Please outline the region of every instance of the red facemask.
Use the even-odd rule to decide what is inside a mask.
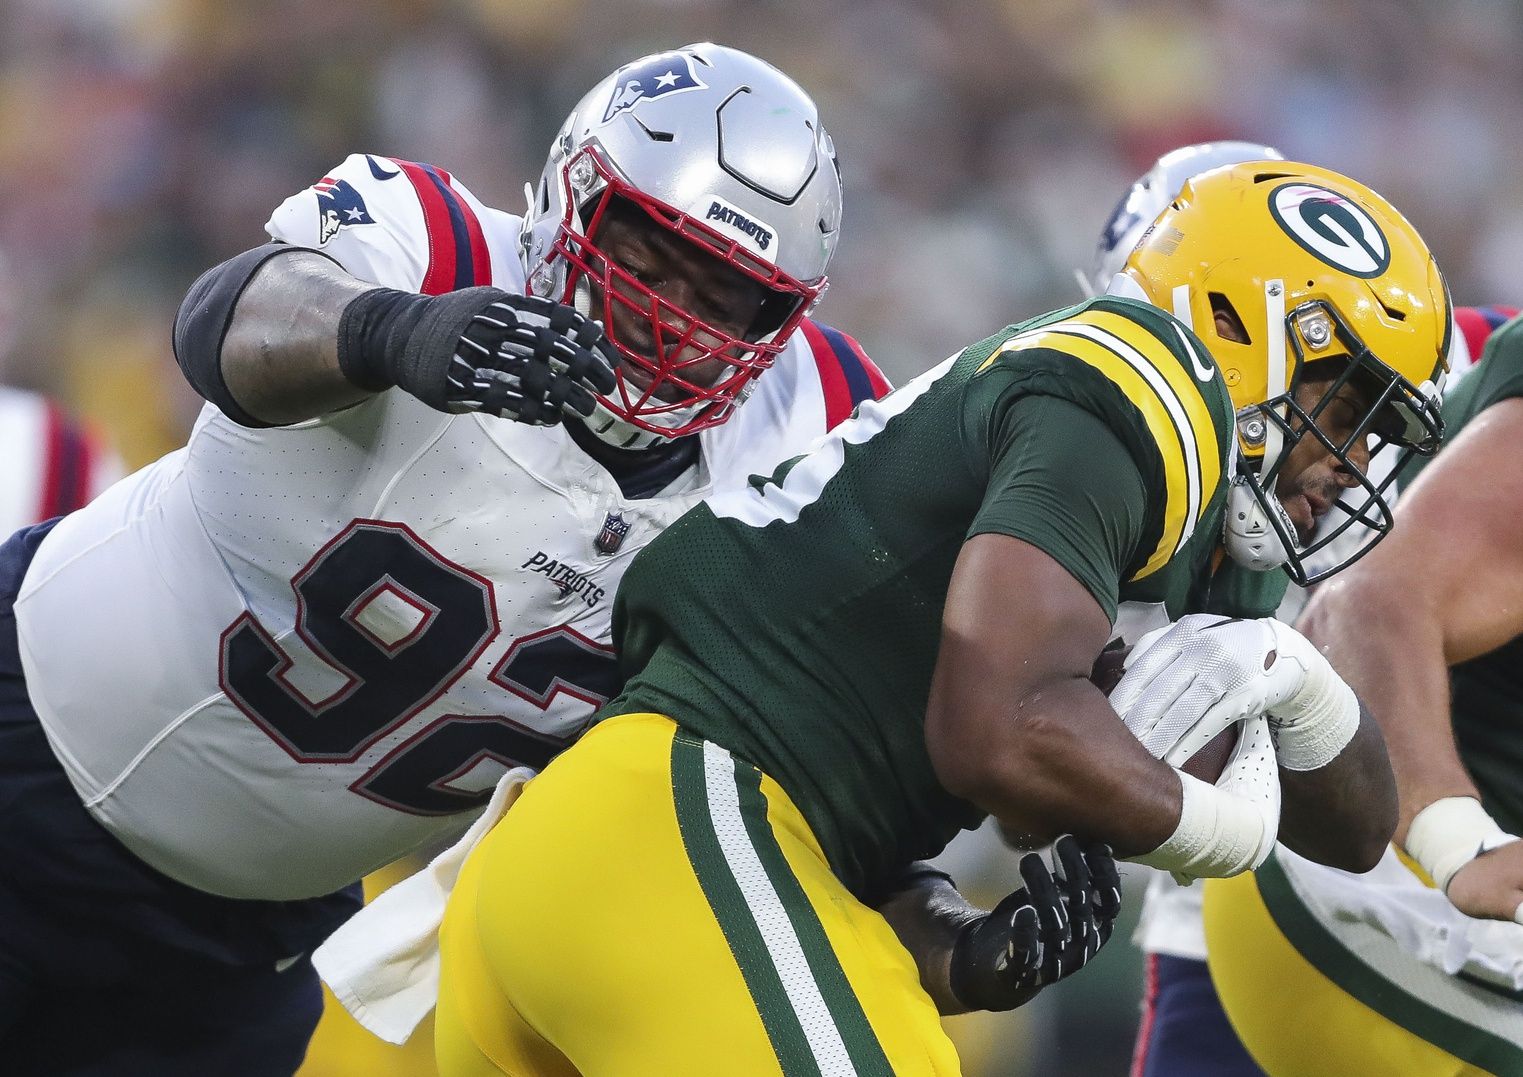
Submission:
[[[561,174],[568,211],[555,237],[549,259],[562,258],[567,266],[562,302],[572,303],[578,292],[593,299],[592,317],[602,322],[614,346],[629,366],[649,377],[649,385],[641,386],[621,367],[615,390],[600,401],[619,418],[640,429],[668,437],[684,436],[726,421],[755,378],[770,367],[825,286],[825,278],[806,285],[695,218],[637,190],[615,174],[591,146],[573,157]],[[656,224],[768,289],[752,329],[743,337],[729,334],[665,299],[623,269],[597,245],[598,231],[614,199],[620,199],[646,214]],[[619,338],[614,313],[624,307],[623,318],[633,315],[654,347],[654,357]],[[577,169],[587,180],[586,169],[593,170],[598,180],[577,186],[602,188],[580,205],[586,233],[576,231],[575,197],[570,178]],[[708,377],[702,382],[694,377],[701,372]]]

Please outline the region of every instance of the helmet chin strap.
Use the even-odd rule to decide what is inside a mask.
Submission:
[[[1272,488],[1274,469],[1284,449],[1283,433],[1278,424],[1259,418],[1264,428],[1264,451],[1259,470],[1259,489],[1234,465],[1228,496],[1223,545],[1234,561],[1253,571],[1266,571],[1283,566],[1292,557],[1271,519],[1271,514],[1277,518],[1285,534],[1295,535],[1294,525]],[[1266,333],[1266,400],[1279,400],[1287,390],[1286,369],[1285,288],[1281,279],[1265,281]]]

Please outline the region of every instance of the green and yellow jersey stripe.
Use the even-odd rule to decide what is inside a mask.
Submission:
[[[1088,365],[1111,382],[1141,415],[1162,462],[1167,494],[1161,535],[1143,567],[1131,579],[1140,580],[1162,568],[1190,539],[1222,477],[1222,451],[1210,411],[1201,391],[1201,383],[1171,346],[1143,325],[1117,312],[1091,308],[1067,319],[1015,337],[1003,344],[980,368],[987,367],[1003,354],[1033,349],[1050,349],[1062,352]],[[1202,365],[1214,378],[1214,366]],[[1189,348],[1181,336],[1180,346]]]

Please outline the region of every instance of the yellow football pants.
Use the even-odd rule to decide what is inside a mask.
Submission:
[[[441,934],[442,978],[436,1025],[437,1058],[442,1077],[514,1074],[603,1077],[744,1077],[793,1074],[956,1075],[957,1057],[909,956],[881,916],[852,897],[832,873],[801,814],[772,780],[715,745],[687,736],[666,716],[635,713],[603,722],[547,768],[469,858],[448,906]]]
[[[1292,941],[1270,910],[1261,885],[1276,895],[1284,875],[1272,860],[1258,873],[1205,881],[1204,921],[1211,976],[1226,1014],[1248,1051],[1270,1077],[1348,1077],[1367,1074],[1382,1077],[1479,1077],[1484,1074],[1523,1075],[1523,1058],[1516,1046],[1471,1025],[1438,1005],[1438,1000],[1413,997],[1396,983],[1384,982],[1353,953],[1342,949],[1307,921],[1286,920],[1299,943]],[[1362,1001],[1332,977],[1360,992],[1369,1002]]]

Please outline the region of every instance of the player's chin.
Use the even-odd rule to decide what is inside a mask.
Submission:
[[[648,393],[654,400],[664,404],[678,404],[687,399],[687,395],[682,388],[669,382],[658,385],[653,392],[649,390],[656,379],[651,373],[626,362],[621,368],[624,379],[632,388],[631,397],[643,397]]]

